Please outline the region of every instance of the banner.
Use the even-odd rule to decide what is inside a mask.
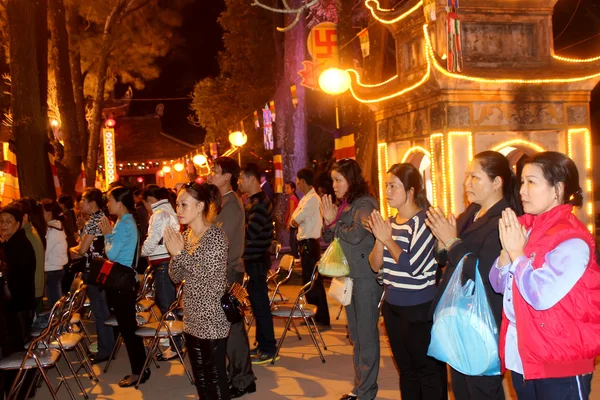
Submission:
[[[271,111],[268,104],[266,104],[263,110],[263,126],[264,134],[263,132],[264,142],[264,146],[266,150],[273,150],[273,137],[272,116]]]
[[[0,194],[2,198],[2,204],[5,205],[12,201],[20,198],[20,193],[18,179],[16,154],[14,152],[11,144],[5,141],[2,145],[4,164],[2,171],[0,171]]]
[[[51,171],[53,179],[53,183],[55,188],[56,194],[56,196],[61,196],[62,192],[55,162],[55,158],[54,154],[50,153],[48,153],[48,155],[50,166]]]
[[[296,108],[298,103],[297,92],[297,86],[294,84],[293,83],[290,87],[292,101],[294,108]]]
[[[284,183],[282,165],[282,156],[279,149],[273,157],[274,168],[275,176],[274,189],[275,193],[283,193]]]
[[[257,110],[256,112],[255,110],[253,114],[254,120],[255,129],[259,129],[260,128],[260,124],[258,114]]]
[[[337,24],[330,22],[324,22],[315,26],[308,35],[307,44],[308,51],[313,61],[302,61],[303,69],[297,72],[302,78],[301,85],[311,89],[318,89],[318,79],[321,71],[331,67],[337,67],[339,62],[339,55],[337,29]]]
[[[369,57],[370,53],[370,45],[368,28],[365,28],[358,34],[360,42],[363,58]]]
[[[218,146],[216,142],[211,142],[210,145],[210,153],[213,159],[217,158],[218,156]],[[256,115],[256,112],[255,113]]]
[[[334,131],[334,154],[337,161],[347,158],[355,159],[356,154],[355,151],[355,144],[354,133],[350,130],[346,128],[341,128]]]

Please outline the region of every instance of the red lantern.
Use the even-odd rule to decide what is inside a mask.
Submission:
[[[137,178],[137,182],[142,183],[144,182],[144,178],[140,176],[140,177]]]
[[[110,118],[109,118],[105,120],[105,124],[108,128],[112,128],[116,125],[116,121],[114,119]]]

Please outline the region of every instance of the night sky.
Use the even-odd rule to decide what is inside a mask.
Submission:
[[[204,77],[219,74],[217,54],[222,48],[222,30],[216,20],[224,7],[224,0],[195,0],[185,9],[183,25],[179,31],[185,41],[183,45],[175,49],[166,57],[159,62],[162,72],[157,80],[148,82],[145,89],[134,94],[134,99],[185,97],[190,94],[196,82]],[[554,37],[560,35],[555,41],[555,48],[558,54],[575,57],[590,57],[600,54],[600,0],[558,0],[554,12]],[[190,125],[185,118],[192,113],[189,109],[190,100],[164,101],[133,102],[130,110],[132,115],[154,114],[157,103],[165,104],[165,113],[163,117],[163,131],[194,144],[203,143],[203,130]],[[600,85],[592,92],[592,114],[596,114],[596,125],[593,130],[596,137],[600,137]]]

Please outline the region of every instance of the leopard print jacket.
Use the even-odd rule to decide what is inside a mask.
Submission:
[[[185,285],[183,293],[184,331],[189,334],[201,339],[218,339],[225,338],[229,335],[230,324],[222,310],[220,301],[225,291],[227,283],[227,269],[228,243],[226,235],[220,227],[213,224],[195,244],[190,243],[190,228],[184,232],[184,250],[177,256],[172,258],[169,270],[169,275],[175,284],[185,280]]]

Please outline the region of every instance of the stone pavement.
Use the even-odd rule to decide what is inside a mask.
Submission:
[[[339,321],[334,319],[340,307],[329,298],[333,329],[322,334],[329,350],[323,352],[327,363],[322,364],[305,326],[298,328],[303,338],[299,341],[293,332],[289,332],[281,351],[281,359],[273,366],[258,366],[254,368],[257,379],[257,393],[243,397],[248,400],[327,399],[335,400],[352,388],[352,347],[346,337],[345,315],[342,311]],[[86,377],[82,376],[83,385],[87,388],[91,399],[143,400],[184,399],[197,399],[196,391],[187,378],[179,361],[162,362],[160,370],[152,366],[152,377],[137,390],[130,388],[120,388],[117,384],[120,379],[129,373],[129,366],[124,346],[107,374],[101,372],[99,366],[94,367],[100,378],[100,383],[94,384]],[[382,322],[380,326],[381,342],[381,364],[379,378],[379,393],[377,399],[385,400],[400,399],[398,384],[398,377]],[[600,367],[598,367],[594,378],[592,400],[600,400]],[[299,289],[295,284],[284,288],[284,294],[292,299]],[[44,385],[38,392],[36,399],[52,399]],[[282,335],[284,321],[275,322],[277,339]],[[68,393],[62,387],[59,392],[59,399],[69,399]],[[507,399],[517,399],[513,391],[507,391]],[[77,384],[69,378],[71,388],[76,392]],[[68,369],[62,360],[62,371],[66,373]],[[54,378],[58,375],[53,369],[50,376]],[[510,383],[505,379],[505,387],[510,387]],[[93,323],[88,326],[93,330]]]

